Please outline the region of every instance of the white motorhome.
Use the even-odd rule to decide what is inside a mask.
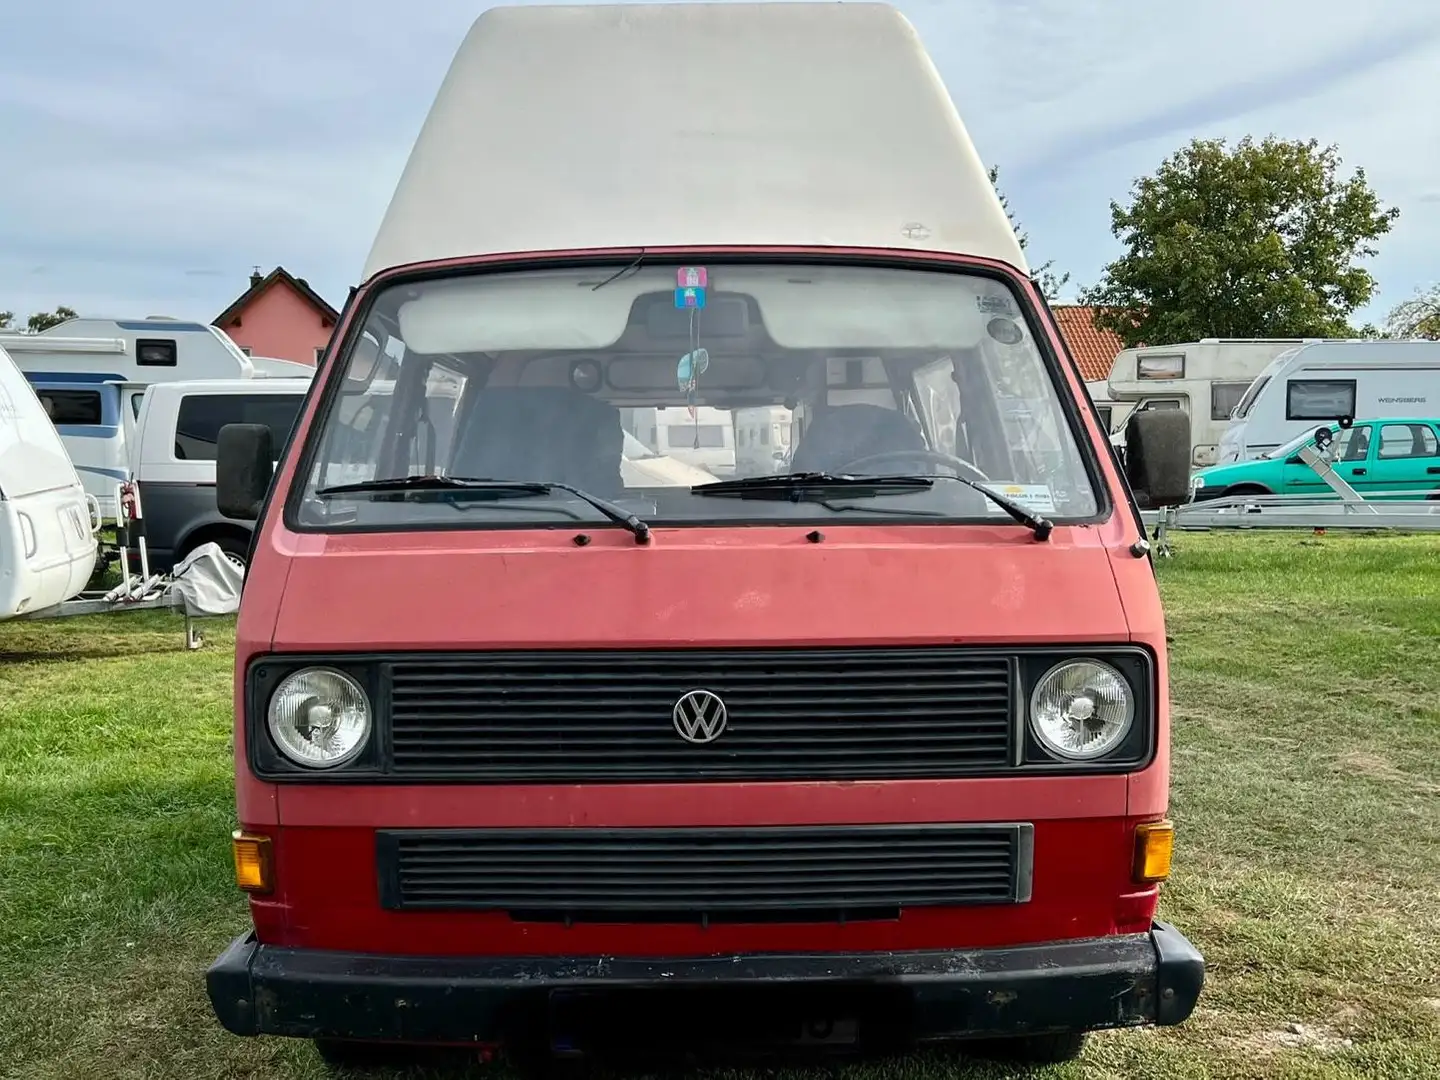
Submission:
[[[731,410],[706,406],[696,407],[693,417],[686,406],[671,406],[638,411],[636,437],[659,454],[705,470],[715,477],[732,477],[736,469],[735,431]]]
[[[258,369],[220,329],[204,324],[164,318],[133,320],[75,318],[38,334],[0,334],[0,347],[4,347],[37,392],[87,490],[98,500],[105,517],[115,516],[115,486],[127,478],[127,442],[132,436],[145,388],[152,383],[201,379],[254,378]]]
[[[1106,384],[1109,399],[1129,403],[1129,407],[1114,417],[1109,430],[1120,434],[1131,410],[1179,409],[1191,418],[1192,467],[1200,468],[1216,464],[1219,441],[1229,423],[1231,414],[1252,382],[1277,355],[1307,343],[1309,339],[1205,339],[1195,342],[1125,349],[1117,355]]]
[[[1087,391],[1100,419],[1102,427],[1111,432],[1123,431],[1124,422],[1134,407],[1134,402],[1116,400],[1111,394],[1107,380],[1098,380],[1085,383]]]
[[[88,503],[83,485],[37,395],[5,351],[0,346],[0,621],[52,607],[80,594],[91,577],[97,558],[97,510]]]
[[[314,365],[285,359],[250,355],[249,358],[256,377],[313,379],[316,369]]]
[[[791,410],[782,406],[760,406],[736,409],[733,414],[733,422],[735,443],[735,473],[740,476],[773,474],[786,471],[792,442],[793,415]]]
[[[1431,418],[1440,410],[1440,342],[1420,340],[1391,341],[1362,339],[1305,343],[1277,355],[1261,372],[1241,398],[1219,443],[1218,463],[1254,459],[1322,423],[1348,418]]]

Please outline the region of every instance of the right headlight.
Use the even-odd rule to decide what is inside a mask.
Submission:
[[[1087,761],[1103,757],[1121,744],[1130,730],[1135,717],[1135,695],[1126,679],[1114,668],[1100,661],[1082,659],[1061,663],[1050,669],[1035,685],[1030,702],[1030,725],[1037,739],[1046,752],[1068,761]]]
[[[362,687],[350,676],[331,668],[307,668],[285,677],[271,696],[267,712],[268,730],[276,746],[286,758],[299,765],[319,769],[333,768],[348,763],[364,751],[373,727],[371,705]]]

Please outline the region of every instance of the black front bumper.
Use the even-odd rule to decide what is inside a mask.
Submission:
[[[883,1026],[903,1043],[1181,1023],[1192,1013],[1204,981],[1204,959],[1188,940],[1169,924],[1158,922],[1145,934],[969,951],[843,954],[773,954],[671,959],[593,958],[417,958],[281,948],[258,944],[251,934],[236,939],[207,971],[207,991],[220,1022],[234,1034],[458,1044],[507,1042],[539,1021],[553,1023],[556,1000],[576,997],[624,1002],[621,1015],[650,1017],[657,1027],[670,1023],[654,1011],[657,1005],[687,1017],[719,1015],[731,1007],[766,1002],[759,1015],[773,1016],[783,1001],[819,1001],[830,1016],[842,998],[853,1001],[861,1030]]]

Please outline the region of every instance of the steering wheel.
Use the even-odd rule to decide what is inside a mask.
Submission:
[[[964,470],[981,482],[990,482],[990,478],[977,466],[963,458],[940,451],[925,449],[890,451],[865,456],[845,463],[838,471],[845,473],[890,462],[906,462],[923,461],[955,470],[957,474]]]

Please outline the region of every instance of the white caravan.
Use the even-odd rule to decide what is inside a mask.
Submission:
[[[759,406],[736,409],[733,414],[735,449],[735,473],[739,476],[764,475],[786,472],[791,448],[793,415],[791,410],[782,406]]]
[[[715,477],[734,476],[736,465],[735,433],[731,410],[706,406],[698,406],[693,417],[686,406],[670,406],[648,410],[636,409],[636,436],[659,454],[705,470]]]
[[[1111,440],[1114,444],[1123,445],[1123,432],[1126,419],[1134,407],[1134,402],[1120,401],[1111,396],[1108,382],[1104,380],[1097,380],[1084,384],[1099,417],[1102,426],[1107,432],[1118,433],[1112,435]]]
[[[164,318],[133,320],[76,318],[38,334],[0,334],[0,343],[36,390],[88,492],[99,500],[104,517],[115,516],[115,486],[128,478],[127,441],[131,438],[145,388],[152,383],[203,379],[254,378],[258,370],[228,336],[213,326]]]
[[[1254,459],[1322,423],[1339,421],[1343,418],[1431,418],[1440,413],[1440,342],[1421,340],[1392,341],[1363,339],[1306,343],[1276,356],[1247,389],[1219,443],[1219,464]]]
[[[0,346],[0,621],[52,607],[80,594],[91,577],[97,558],[97,509],[89,503],[82,484],[36,394],[6,352]]]
[[[1113,418],[1110,431],[1123,435],[1124,424],[1132,410],[1178,409],[1187,413],[1191,420],[1192,467],[1201,468],[1217,463],[1218,445],[1233,411],[1250,385],[1276,356],[1308,342],[1304,339],[1206,339],[1196,342],[1125,349],[1116,356],[1106,384],[1109,399],[1131,405]]]

